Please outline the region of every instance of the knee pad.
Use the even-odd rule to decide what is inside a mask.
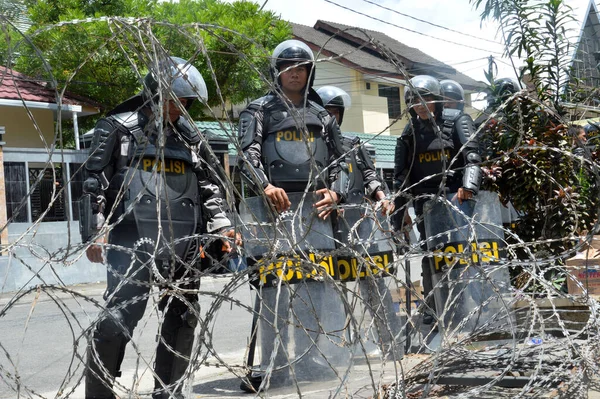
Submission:
[[[110,308],[103,313],[102,318],[96,325],[96,329],[100,337],[109,339],[114,338],[120,336],[127,336],[126,331],[130,333],[128,325],[124,316],[122,310],[118,309]]]
[[[198,323],[198,319],[200,310],[200,304],[197,302],[191,302],[192,307],[187,307],[185,311],[181,316],[183,321],[185,326],[186,325],[191,328],[195,329]]]
[[[190,300],[190,308],[183,302],[176,298],[173,298],[169,304],[165,316],[165,320],[173,320],[175,324],[180,324],[175,320],[180,319],[182,327],[195,328],[198,322],[198,318],[200,310],[200,304],[195,300]],[[168,305],[166,300],[162,305],[161,310],[163,310]]]

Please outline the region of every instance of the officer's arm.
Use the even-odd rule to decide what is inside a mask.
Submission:
[[[204,219],[203,221],[207,232],[210,233],[218,232],[224,229],[233,226],[228,216],[229,208],[219,185],[209,177],[209,174],[206,174],[205,178],[199,180],[200,198],[203,209],[202,215]]]
[[[262,163],[262,136],[264,124],[264,115],[263,110],[251,105],[240,114],[238,133],[239,140],[242,152],[242,156],[238,157],[238,164],[241,174],[246,182],[255,193],[258,193],[268,186],[269,180],[264,170]]]
[[[404,136],[402,136],[397,139],[395,150],[394,163],[394,183],[393,188],[395,192],[402,189],[406,182],[408,177],[410,161],[409,158],[410,151],[408,142]]]
[[[200,156],[198,161],[195,166],[195,171],[198,178],[200,200],[202,208],[203,226],[203,231],[210,233],[220,232],[231,227],[232,225],[229,215],[231,214],[228,204],[224,195],[226,181],[222,180],[223,174],[220,170],[222,167],[217,159],[211,152],[205,140],[197,144],[197,152]]]
[[[357,149],[357,161],[363,177],[363,180],[367,196],[375,200],[379,200],[389,194],[387,186],[383,184],[376,171],[376,168],[365,146],[361,144]]]
[[[347,174],[343,172],[340,164],[343,160],[343,155],[345,152],[343,148],[342,136],[340,128],[335,119],[327,114],[326,113],[322,120],[324,120],[325,132],[325,137],[328,147],[330,162],[328,170],[328,181],[330,189],[338,195],[338,203],[344,202],[347,196],[348,178]]]
[[[80,217],[80,231],[82,238],[82,242],[87,242],[95,236],[105,223],[105,218],[104,214],[106,203],[105,191],[108,189],[108,185],[113,175],[114,171],[116,155],[119,149],[119,137],[118,126],[107,119],[102,119],[96,124],[88,158],[85,167],[89,177],[83,182],[83,193],[79,203]]]
[[[474,133],[473,121],[469,115],[462,114],[455,123],[455,129],[456,135],[462,149],[462,153],[465,163],[465,169],[463,173],[463,188],[475,194],[479,192],[482,176],[482,172],[480,167],[481,157],[479,151],[479,145],[478,138]]]

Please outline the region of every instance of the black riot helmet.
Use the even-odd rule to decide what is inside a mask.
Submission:
[[[195,67],[182,58],[176,57],[168,57],[159,63],[157,69],[150,68],[151,71],[144,77],[143,84],[144,88],[141,92],[123,102],[107,113],[107,116],[113,115],[124,112],[128,112],[137,110],[148,105],[149,101],[157,102],[159,89],[163,89],[164,96],[168,97],[183,98],[188,99],[186,106],[187,110],[192,104],[193,100],[198,99],[203,101],[207,101],[208,97],[207,87],[201,74]],[[160,79],[156,80],[156,76],[160,76]]]
[[[491,93],[488,94],[488,106],[493,106],[498,104],[504,101],[509,97],[516,93],[520,90],[520,86],[518,82],[514,79],[510,78],[501,78],[494,81],[492,88]]]
[[[279,44],[273,52],[271,60],[271,72],[274,80],[275,80],[279,86],[281,83],[279,75],[282,70],[281,67],[291,63],[297,63],[298,65],[307,64],[309,76],[306,89],[311,89],[315,79],[314,56],[312,50],[304,43],[298,40],[291,39],[293,40],[287,40]]]
[[[164,95],[170,95],[176,98],[192,100],[198,99],[202,101],[206,102],[208,98],[207,88],[204,80],[198,69],[182,58],[176,57],[169,57],[158,64],[158,68],[149,72],[144,79],[144,85],[145,91],[151,98],[155,97],[160,89],[165,90]],[[188,101],[186,108],[191,106],[192,101]]]
[[[436,102],[435,105],[435,114],[436,118],[440,116],[443,110],[443,105],[441,101],[441,87],[439,81],[434,77],[427,75],[418,75],[409,80],[412,87],[408,85],[405,88],[404,98],[407,106],[412,117],[416,117],[417,115],[413,108],[413,107],[421,102],[421,101],[417,93],[421,96],[434,96]]]
[[[456,108],[460,110],[464,110],[464,101],[465,97],[463,88],[458,82],[448,79],[440,81],[441,90],[441,94],[445,102],[446,101],[456,101],[458,104]]]
[[[338,109],[339,115],[338,125],[341,125],[343,120],[344,111],[350,108],[351,104],[351,99],[348,93],[341,89],[337,87],[333,86],[324,86],[316,90],[317,93],[321,99],[325,108],[334,108]]]

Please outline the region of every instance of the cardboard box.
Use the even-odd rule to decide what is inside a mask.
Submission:
[[[600,249],[595,249],[594,244],[600,247],[600,237],[595,235],[599,238],[592,241],[592,247],[585,251],[577,253],[575,257],[571,258],[566,261],[566,270],[568,274],[567,285],[569,294],[574,295],[582,295],[585,288],[588,295],[600,295]]]
[[[404,304],[406,300],[406,289],[403,287],[398,287],[398,288],[391,290],[392,300],[394,304],[395,309],[396,313],[400,312],[402,308],[403,314],[406,308]],[[422,291],[420,279],[412,282],[413,287],[413,291],[411,293],[411,308],[415,310],[418,306],[420,301],[422,301]]]
[[[587,242],[586,243],[587,237],[583,237],[579,240],[584,244],[582,251],[584,251],[590,248],[592,248],[597,251],[600,251],[600,235],[593,235],[591,241]]]

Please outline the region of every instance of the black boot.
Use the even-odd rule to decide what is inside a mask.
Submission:
[[[240,389],[247,393],[258,393],[264,377],[260,374],[255,374],[251,372],[241,381],[240,385]]]

